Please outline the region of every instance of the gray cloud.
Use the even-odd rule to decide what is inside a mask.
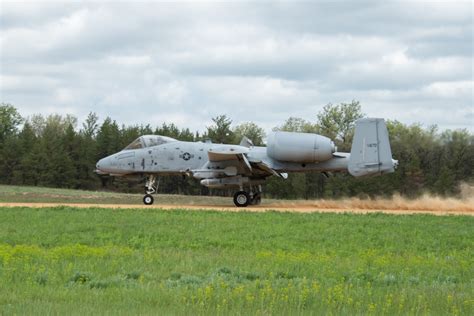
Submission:
[[[437,124],[442,128],[468,128],[473,131],[473,27],[472,2],[393,1],[333,2],[257,4],[247,3],[227,3],[169,4],[149,1],[137,3],[115,2],[91,2],[65,5],[59,2],[31,3],[2,2],[0,13],[0,101],[15,104],[24,116],[39,112],[73,113],[81,119],[90,111],[95,111],[103,118],[110,116],[124,123],[160,124],[166,121],[200,130],[210,123],[211,116],[226,113],[237,122],[254,121],[268,129],[280,124],[291,115],[314,120],[317,112],[326,104],[360,100],[366,114],[401,120],[406,123],[419,122],[425,125]]]

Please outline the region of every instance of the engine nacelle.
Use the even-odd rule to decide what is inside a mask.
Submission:
[[[309,133],[283,132],[274,132],[269,135],[267,141],[267,155],[272,158],[277,160],[290,162],[309,163],[325,161],[330,159],[336,150],[334,143],[329,138],[317,134]]]

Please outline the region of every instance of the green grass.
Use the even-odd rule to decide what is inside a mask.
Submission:
[[[310,214],[191,211],[181,210],[166,211],[153,209],[114,209],[57,207],[53,208],[0,208],[0,314],[239,314],[347,314],[439,314],[474,314],[474,218],[470,216],[390,215]]]

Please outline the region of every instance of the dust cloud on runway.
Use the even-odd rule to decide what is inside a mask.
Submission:
[[[7,207],[48,207],[67,206],[84,208],[95,207],[103,208],[138,209],[178,209],[201,210],[234,211],[233,212],[243,211],[254,212],[274,211],[304,213],[320,212],[337,213],[372,213],[407,214],[462,215],[474,215],[474,197],[470,194],[462,198],[444,198],[427,195],[416,199],[409,199],[398,196],[390,198],[363,199],[355,198],[351,198],[336,200],[290,201],[281,201],[266,203],[256,206],[249,206],[245,208],[240,208],[230,205],[198,205],[190,203],[188,204],[159,204],[159,202],[151,206],[147,206],[140,204],[102,204],[78,203],[0,203],[0,206]]]

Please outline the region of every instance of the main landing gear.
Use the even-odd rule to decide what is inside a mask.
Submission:
[[[241,189],[241,190],[235,193],[233,198],[234,204],[238,207],[245,207],[249,205],[260,205],[261,203],[261,197],[262,189],[261,191],[261,186],[260,184],[255,192],[251,186],[251,188],[250,192],[245,191]]]
[[[151,205],[154,203],[154,199],[152,195],[152,194],[156,193],[158,188],[159,182],[156,176],[152,175],[148,175],[147,178],[145,186],[145,195],[143,198],[143,203],[146,205]]]

